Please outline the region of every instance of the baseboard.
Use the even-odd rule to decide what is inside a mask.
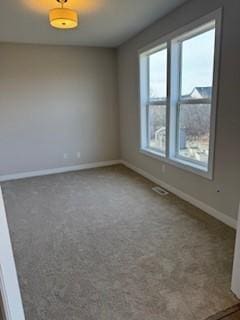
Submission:
[[[143,176],[154,183],[161,186],[170,192],[176,195],[180,198],[188,202],[207,213],[217,219],[229,226],[235,229],[237,229],[237,220],[236,220],[217,210],[189,195],[180,190],[175,187],[171,186],[168,184],[155,177],[143,170],[133,165],[126,161],[122,160],[121,163],[127,167]]]
[[[68,172],[77,171],[95,168],[104,167],[115,165],[121,163],[121,160],[111,160],[109,161],[105,161],[90,163],[77,165],[75,166],[65,167],[50,169],[36,171],[19,173],[7,175],[4,175],[0,176],[0,182],[4,182],[7,181],[20,179],[33,177],[49,175],[60,173],[64,173]]]

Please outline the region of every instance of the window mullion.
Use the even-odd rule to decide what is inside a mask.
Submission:
[[[171,105],[171,41],[169,40],[167,44],[167,87],[167,99],[166,108],[167,106],[166,115],[166,158],[168,159],[170,155],[170,128],[171,124],[170,119],[170,115],[171,109],[170,111]]]
[[[150,104],[148,103],[146,106],[146,121],[147,119],[146,124],[146,144],[147,148],[149,147],[149,143],[150,131],[150,123],[149,112],[149,108]]]
[[[169,118],[169,157],[170,159],[174,158],[176,154],[177,138],[177,115],[181,84],[181,44],[177,41],[171,41],[170,46],[170,70],[169,74],[170,92],[169,103],[170,107],[169,109],[170,113]]]
[[[165,100],[149,100],[149,105],[153,105],[151,106],[156,105],[167,105],[168,101],[168,99],[163,99]]]
[[[147,57],[147,96],[146,113],[146,133],[145,131],[146,137],[146,143],[147,149],[149,146],[149,120],[150,122],[149,115],[150,97],[150,61],[149,54]]]
[[[179,98],[179,104],[183,104],[187,105],[188,104],[192,105],[197,104],[211,104],[212,102],[212,100],[210,99],[184,99]]]

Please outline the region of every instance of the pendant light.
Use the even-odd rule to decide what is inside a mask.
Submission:
[[[64,8],[64,4],[69,0],[56,0],[61,4],[61,8],[55,8],[50,10],[49,15],[49,20],[52,27],[60,29],[72,29],[77,27],[78,25],[78,15],[76,11],[68,8]]]

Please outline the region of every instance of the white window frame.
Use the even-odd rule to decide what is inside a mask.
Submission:
[[[141,139],[143,148],[152,152],[158,154],[162,157],[165,157],[165,153],[162,152],[157,149],[153,148],[149,146],[149,107],[155,105],[166,105],[166,109],[168,109],[168,93],[166,93],[166,100],[156,100],[158,99],[151,100],[150,96],[150,92],[149,79],[150,78],[149,71],[149,56],[160,51],[168,48],[167,42],[154,47],[153,49],[145,51],[140,60],[142,76],[141,78],[143,81],[141,84],[142,99],[144,99],[144,108],[141,108],[142,113],[141,117],[144,121],[145,125],[142,127],[141,134]]]
[[[222,7],[215,11],[181,28],[170,34],[165,36],[158,40],[139,50],[139,67],[140,85],[139,89],[140,103],[140,152],[146,155],[160,160],[167,163],[202,176],[209,179],[213,180],[213,172],[215,141],[216,117],[218,89],[219,67],[220,55],[221,33]],[[211,103],[210,131],[209,152],[209,157],[208,166],[202,165],[196,161],[187,159],[176,154],[177,136],[177,106],[179,102],[180,90],[180,71],[181,59],[179,42],[187,39],[209,30],[215,27],[215,50],[214,63],[213,82],[212,97],[211,101],[207,99],[193,100],[184,101],[184,103]],[[146,111],[149,98],[149,75],[148,56],[152,53],[161,50],[164,46],[168,48],[167,71],[167,104],[166,149],[166,155],[162,154],[156,150],[148,149],[147,132],[147,115]]]

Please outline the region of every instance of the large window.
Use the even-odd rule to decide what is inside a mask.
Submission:
[[[198,172],[208,177],[212,177],[212,171],[214,148],[215,120],[217,88],[217,69],[218,63],[220,20],[220,11],[217,11],[165,38],[156,45],[142,51],[140,55],[141,105],[141,151],[151,155],[158,156],[162,159],[178,166]]]

